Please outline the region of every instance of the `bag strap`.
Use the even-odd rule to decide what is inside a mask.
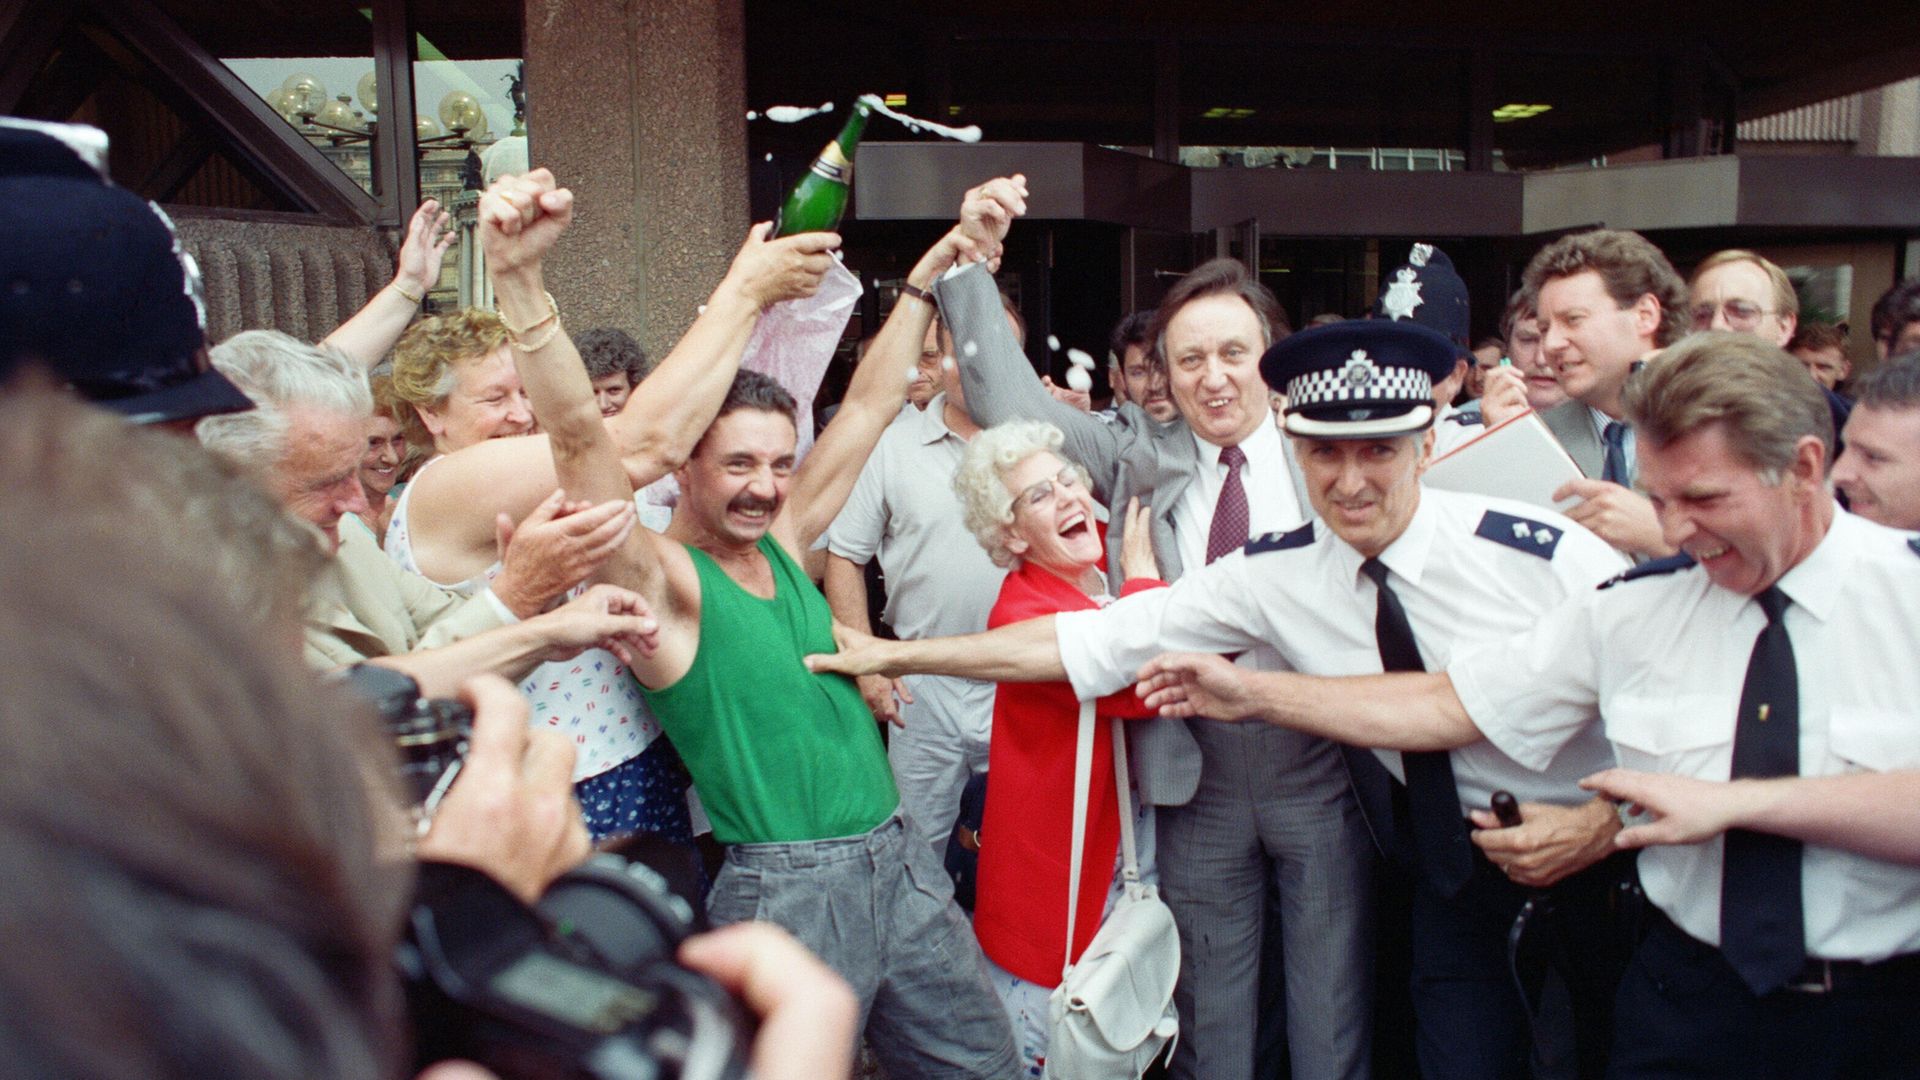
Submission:
[[[1094,702],[1081,700],[1075,775],[1075,798],[1070,863],[1066,950],[1062,973],[1063,980],[1072,967],[1072,947],[1076,928],[1077,906],[1083,860],[1095,726]],[[1129,888],[1139,881],[1130,790],[1127,749],[1122,720],[1110,719],[1123,863],[1123,880]]]
[[[1077,906],[1084,849],[1084,832],[1087,813],[1095,726],[1094,702],[1088,700],[1079,701],[1080,710],[1075,773],[1075,799],[1073,812],[1066,942],[1062,973],[1063,981],[1072,966],[1072,946],[1075,938]]]
[[[1134,822],[1126,740],[1123,722],[1116,717],[1110,720],[1113,749],[1113,757],[1123,860],[1123,880],[1128,888],[1139,882],[1135,843]]]

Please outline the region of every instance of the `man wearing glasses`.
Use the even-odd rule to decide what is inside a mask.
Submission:
[[[1730,248],[1712,254],[1700,263],[1689,282],[1691,327],[1694,331],[1721,330],[1751,333],[1783,349],[1792,340],[1798,325],[1799,302],[1795,289],[1782,267],[1751,251]],[[1844,429],[1851,407],[1847,400],[1822,384],[1836,434]]]

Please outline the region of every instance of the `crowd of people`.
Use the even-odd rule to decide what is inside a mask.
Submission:
[[[1805,322],[1786,272],[1751,250],[1716,252],[1685,278],[1645,236],[1598,228],[1543,245],[1494,329],[1474,335],[1466,286],[1443,249],[1419,242],[1369,312],[1293,324],[1271,291],[1235,259],[1196,266],[1151,310],[1115,315],[1105,402],[1035,374],[1018,314],[994,280],[1003,241],[1027,211],[1027,177],[985,180],[911,270],[804,454],[798,388],[742,365],[763,312],[812,297],[836,266],[837,234],[750,232],[691,327],[657,363],[620,330],[569,326],[545,266],[574,221],[573,195],[544,169],[496,180],[478,209],[495,310],[419,311],[448,245],[445,213],[429,201],[405,230],[392,282],[318,344],[262,329],[207,343],[194,270],[162,215],[104,180],[71,129],[0,123],[0,193],[37,211],[0,254],[0,530],[8,539],[0,923],[20,929],[0,965],[0,1046],[31,1075],[401,1075],[407,1055],[392,958],[416,865],[473,866],[528,903],[599,843],[642,834],[688,854],[714,926],[679,952],[761,1014],[756,1076],[844,1076],[862,1045],[887,1078],[1046,1077],[1062,982],[1130,888],[1158,891],[1178,928],[1177,1037],[1158,1068],[1174,1078],[1902,1077],[1920,1074],[1920,474],[1920,280],[1895,285],[1873,309],[1874,364],[1856,376],[1843,330]],[[475,708],[470,758],[414,839],[377,726],[329,675],[363,663]],[[1562,471],[1550,499],[1526,501],[1429,485],[1428,465],[1479,453],[1481,473]],[[1529,447],[1542,461],[1485,461],[1489,445]],[[1495,443],[1508,425],[1538,425],[1539,442]]]

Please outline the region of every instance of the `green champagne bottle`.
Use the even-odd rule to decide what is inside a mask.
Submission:
[[[870,113],[869,107],[864,100],[855,102],[851,114],[836,138],[826,145],[785,199],[776,217],[774,236],[781,237],[809,231],[831,231],[837,228],[848,202],[855,152]]]

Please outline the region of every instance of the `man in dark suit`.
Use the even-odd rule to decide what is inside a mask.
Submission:
[[[1557,500],[1580,498],[1566,513],[1623,552],[1639,558],[1672,555],[1648,500],[1633,490],[1635,456],[1632,431],[1623,416],[1622,395],[1633,366],[1649,354],[1672,343],[1686,331],[1686,286],[1660,250],[1634,231],[1600,229],[1563,237],[1536,254],[1524,273],[1524,287],[1538,296],[1538,313],[1544,330],[1543,349],[1571,400],[1540,415],[1585,474],[1554,493]]]
[[[1182,932],[1183,972],[1176,998],[1183,1028],[1172,1075],[1243,1080],[1253,1075],[1264,895],[1278,885],[1286,975],[1286,1021],[1294,1076],[1365,1077],[1368,1069],[1368,840],[1335,745],[1319,738],[1246,737],[1241,725],[1198,719],[1142,722],[1132,730],[1137,779],[1143,798],[1156,805],[1160,883]],[[1046,419],[1066,433],[1065,454],[1089,469],[1098,498],[1116,509],[1135,497],[1151,509],[1152,545],[1168,580],[1242,546],[1251,536],[1299,525],[1311,504],[1272,417],[1257,361],[1288,323],[1271,293],[1233,260],[1213,260],[1177,282],[1156,314],[1150,333],[1156,361],[1164,366],[1178,418],[1163,425],[1129,401],[1107,422],[1057,403],[1039,384],[1006,327],[990,277],[973,268],[943,280],[936,290],[953,333],[967,399],[983,426],[1015,419]],[[1272,650],[1253,650],[1242,661],[1254,666],[1285,667]],[[1117,513],[1109,527],[1113,551],[1123,545],[1124,522]]]

